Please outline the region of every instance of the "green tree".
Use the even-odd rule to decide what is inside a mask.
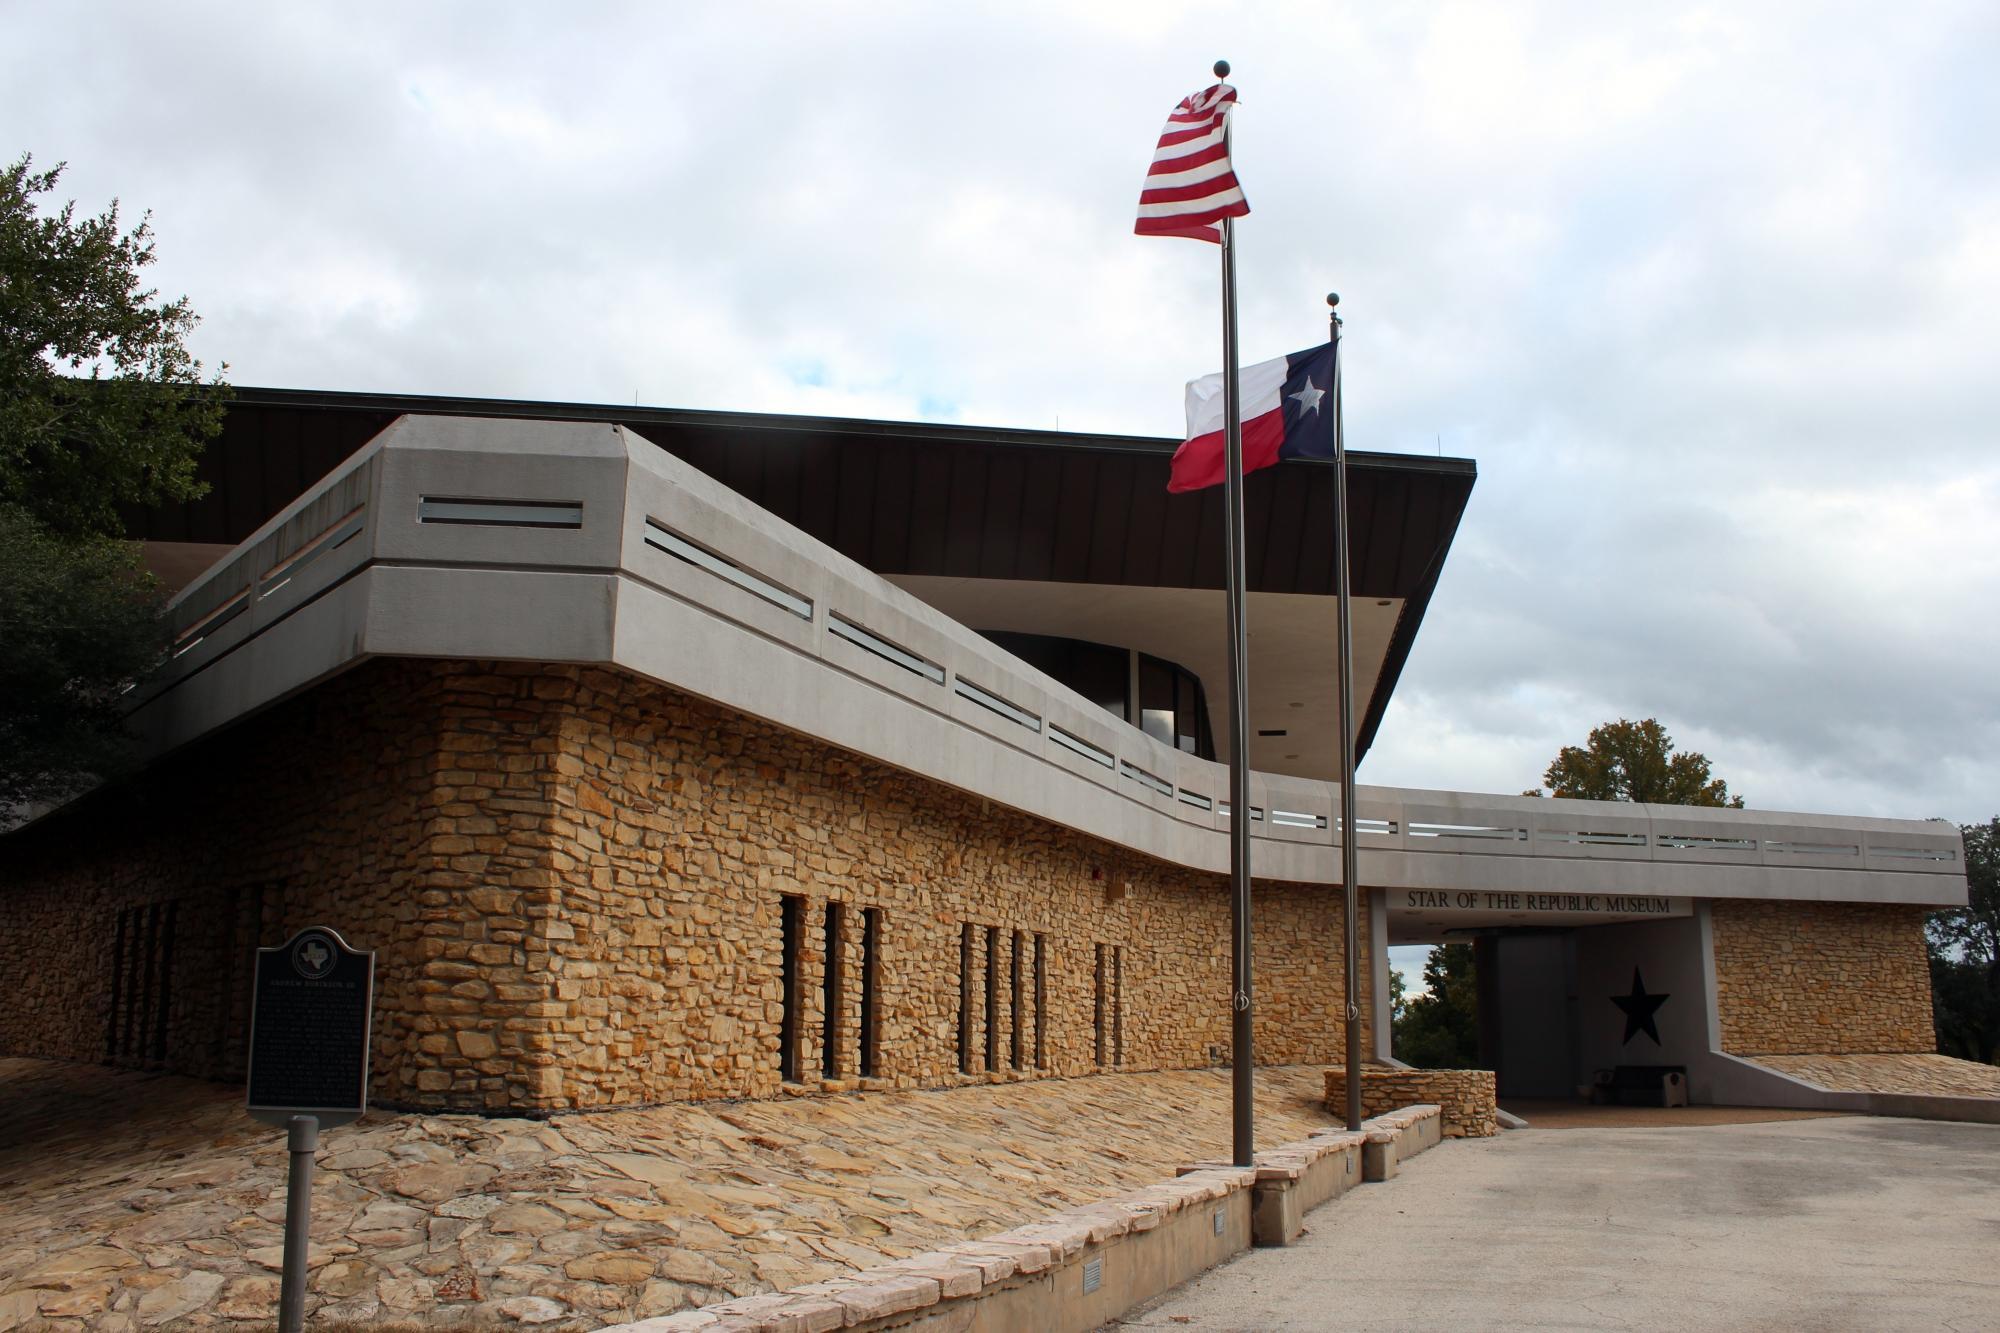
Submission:
[[[1405,1001],[1392,1024],[1393,1052],[1398,1059],[1420,1068],[1480,1068],[1474,951],[1470,943],[1452,943],[1433,946],[1426,960],[1423,973],[1427,991]]]
[[[164,651],[163,593],[139,566],[137,544],[106,540],[60,541],[16,506],[0,505],[0,828],[11,806],[61,799],[114,767],[125,745],[119,697],[121,689],[159,662]]]
[[[0,172],[0,825],[21,804],[63,798],[114,767],[123,746],[120,692],[157,662],[165,648],[161,591],[139,564],[139,546],[122,539],[120,507],[189,499],[203,492],[194,472],[204,447],[220,430],[225,387],[219,376],[207,381],[185,343],[196,321],[185,298],[165,303],[138,276],[155,259],[148,221],[122,232],[116,203],[99,216],[78,219],[73,202],[46,213],[37,200],[55,189],[62,167],[35,173],[26,155]]]
[[[1929,915],[1926,932],[1932,978],[1934,1019],[1939,1052],[1971,1060],[1994,1064],[2000,1052],[2000,815],[1985,824],[1962,826],[1968,887],[1968,906]]]
[[[48,214],[37,209],[37,197],[53,192],[63,167],[35,173],[26,154],[0,173],[0,503],[18,507],[62,540],[121,535],[118,507],[194,498],[202,492],[194,473],[205,444],[220,431],[223,408],[221,377],[206,381],[185,343],[197,321],[185,297],[166,303],[141,284],[140,272],[155,261],[148,215],[131,231],[121,233],[117,203],[96,217],[78,219],[73,201]]]
[[[1658,721],[1650,718],[1636,723],[1625,719],[1593,728],[1584,747],[1565,746],[1546,770],[1542,781],[1553,797],[1718,807],[1744,807],[1742,796],[1731,796],[1724,780],[1712,777],[1710,760],[1696,751],[1675,752],[1672,739]],[[1541,795],[1540,788],[1526,794]]]

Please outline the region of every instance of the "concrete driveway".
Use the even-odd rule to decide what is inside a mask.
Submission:
[[[1855,1117],[1693,1128],[1520,1130],[1482,1141],[1451,1141],[1405,1165],[1398,1180],[1359,1188],[1308,1216],[1307,1233],[1293,1248],[1253,1251],[1126,1317],[1125,1326],[1167,1329],[1470,1329],[1475,1328],[2000,1329],[2000,1127]]]

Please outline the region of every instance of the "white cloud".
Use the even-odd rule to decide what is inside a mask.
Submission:
[[[1356,447],[1475,456],[1483,473],[1431,613],[1364,775],[1376,781],[1517,791],[1598,721],[1656,714],[1758,805],[1979,818],[2000,807],[1995,434],[1992,348],[2000,345],[1999,11],[1974,3],[1923,4],[1888,22],[1861,4],[1340,6],[968,5],[521,8],[213,4],[17,14],[0,57],[0,106],[22,149],[71,162],[70,193],[156,212],[159,285],[204,313],[198,348],[248,384],[653,403],[1173,434],[1181,381],[1216,362],[1214,252],[1129,236],[1137,180],[1164,112],[1225,55],[1243,92],[1238,164],[1255,211],[1242,228],[1243,347],[1259,357],[1319,340],[1328,287],[1345,296],[1350,437]]]

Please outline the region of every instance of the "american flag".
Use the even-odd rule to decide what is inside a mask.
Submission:
[[[1237,98],[1236,89],[1223,82],[1185,98],[1171,114],[1160,139],[1140,199],[1135,230],[1140,235],[1179,236],[1221,243],[1220,219],[1247,215],[1249,208],[1231,166],[1226,119]]]

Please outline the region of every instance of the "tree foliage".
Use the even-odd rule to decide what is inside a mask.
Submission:
[[[1674,750],[1672,738],[1656,718],[1635,722],[1623,719],[1592,729],[1584,747],[1565,746],[1546,770],[1542,781],[1554,797],[1700,806],[1742,808],[1743,797],[1730,795],[1725,781],[1712,776],[1710,760],[1699,752]]]
[[[139,277],[155,258],[148,216],[130,231],[121,231],[117,203],[98,216],[78,219],[73,201],[48,214],[38,210],[37,199],[54,191],[63,166],[36,173],[27,155],[0,171],[0,504],[13,505],[63,540],[120,535],[119,506],[195,498],[202,491],[194,473],[204,445],[221,430],[221,378],[207,381],[185,343],[197,321],[185,297],[165,303]]]
[[[1968,907],[1930,914],[1926,932],[1933,988],[1934,1024],[1941,1053],[1992,1064],[2000,1054],[2000,815],[1986,823],[1962,826],[1968,886]]]
[[[44,213],[37,202],[55,189],[63,167],[37,172],[26,155],[0,171],[0,826],[18,805],[63,798],[111,769],[123,747],[119,693],[158,662],[164,648],[161,592],[140,566],[138,545],[122,539],[121,508],[198,497],[197,465],[205,444],[220,431],[224,388],[219,377],[207,381],[185,344],[196,320],[185,298],[163,303],[139,278],[155,257],[148,221],[122,231],[116,203],[99,216],[78,218],[73,202]]]
[[[10,806],[62,798],[115,763],[124,745],[119,691],[160,661],[165,645],[161,590],[139,567],[137,544],[104,540],[61,542],[16,506],[0,505],[0,815]]]
[[[1423,972],[1427,991],[1404,1001],[1393,1021],[1393,1052],[1398,1059],[1420,1068],[1480,1068],[1474,950],[1470,943],[1452,943],[1433,946],[1426,960]]]

